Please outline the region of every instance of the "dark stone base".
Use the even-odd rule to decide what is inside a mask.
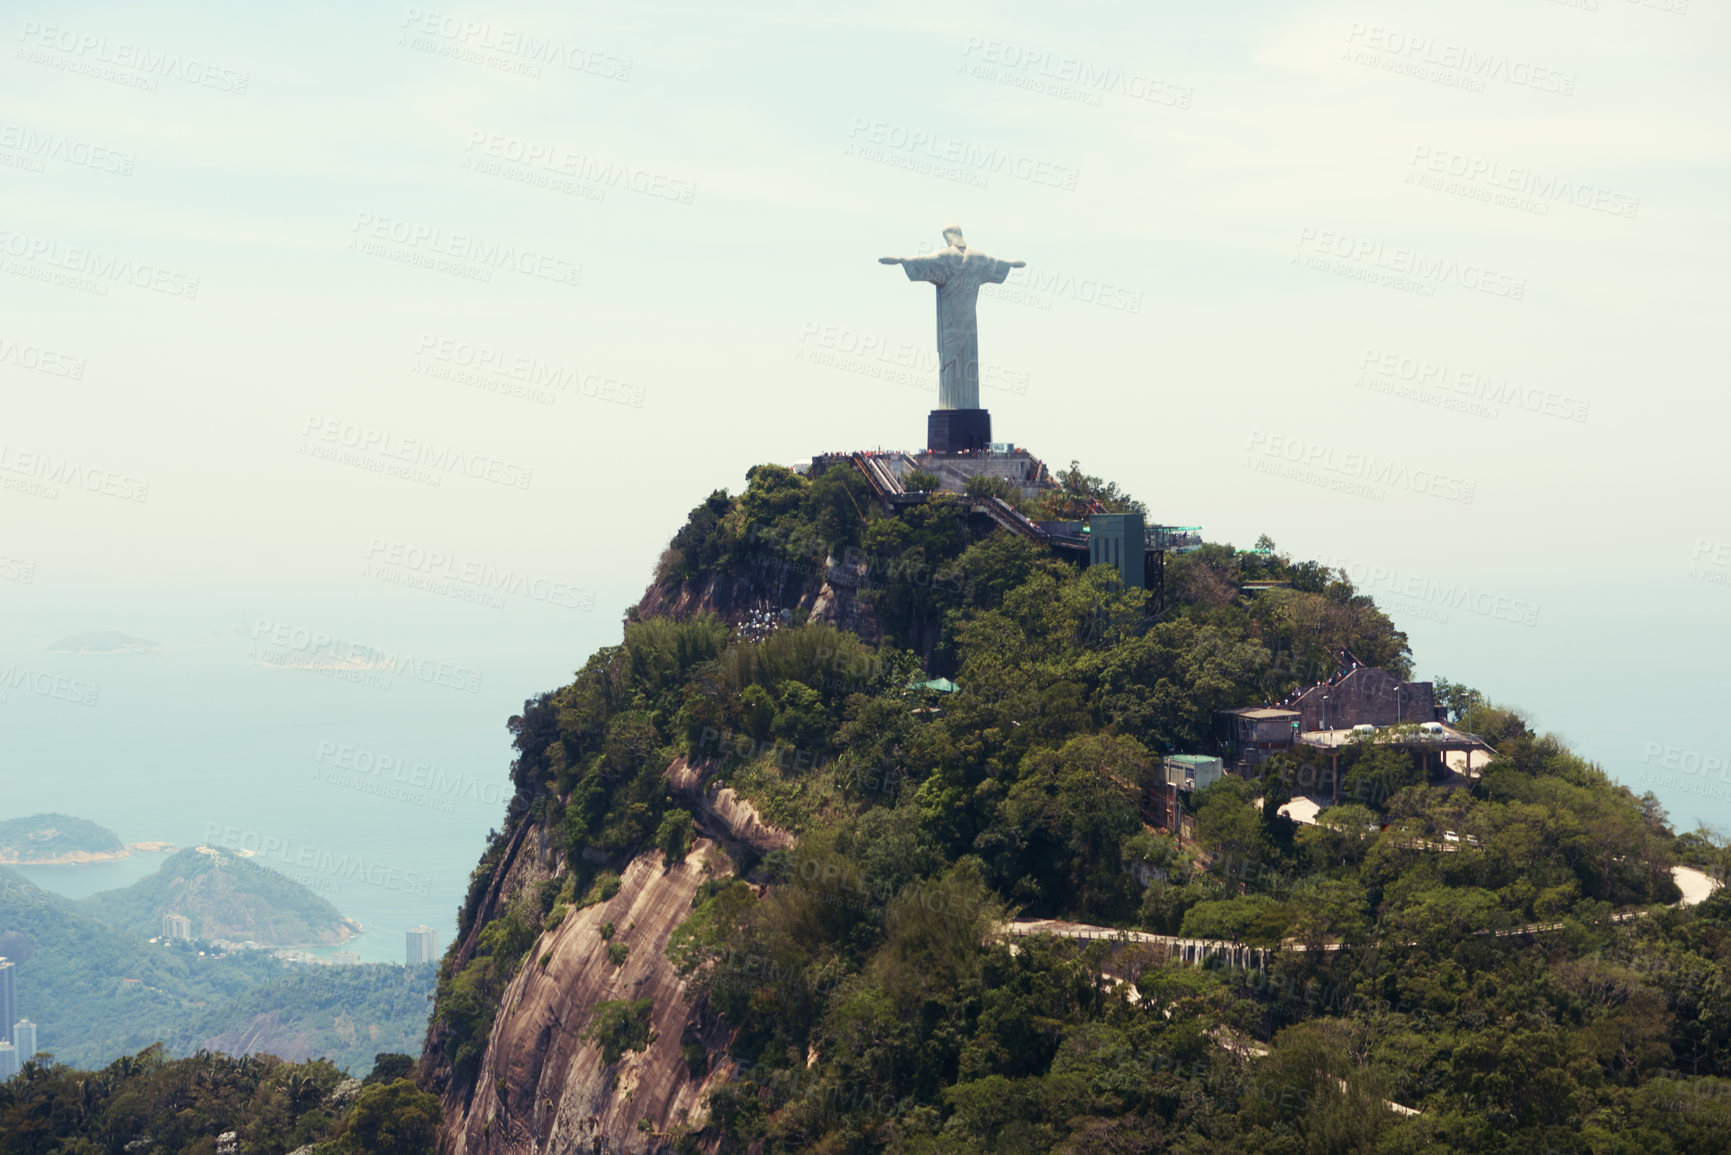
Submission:
[[[991,443],[991,424],[989,411],[982,409],[940,410],[930,411],[928,418],[927,450],[933,453],[956,453],[968,450],[987,450]]]

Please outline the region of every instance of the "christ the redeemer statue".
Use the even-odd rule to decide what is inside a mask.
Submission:
[[[901,264],[909,280],[936,284],[937,340],[940,368],[938,410],[979,410],[980,378],[976,305],[980,284],[1004,282],[1012,269],[1024,267],[1026,262],[999,260],[967,246],[959,225],[951,223],[942,230],[949,247],[926,255],[906,258],[882,257],[880,264]]]

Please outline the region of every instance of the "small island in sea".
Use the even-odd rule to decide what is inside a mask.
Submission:
[[[174,849],[171,843],[157,841],[126,844],[112,831],[92,821],[56,813],[45,813],[0,820],[0,865],[63,865],[119,861],[141,852],[165,852]]]
[[[112,655],[159,652],[164,648],[161,644],[151,640],[133,637],[118,631],[107,630],[88,632],[65,637],[48,647],[48,652],[87,655]]]

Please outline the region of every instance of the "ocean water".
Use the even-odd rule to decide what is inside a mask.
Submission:
[[[442,951],[454,932],[456,913],[490,828],[500,826],[510,792],[508,719],[531,694],[564,683],[595,642],[566,630],[499,629],[499,616],[479,623],[492,629],[453,628],[434,614],[432,628],[397,630],[410,641],[402,651],[309,641],[315,631],[253,615],[228,615],[225,624],[156,622],[148,636],[164,644],[159,652],[119,655],[55,655],[35,636],[0,638],[0,731],[0,817],[55,811],[97,821],[128,842],[163,840],[182,848],[202,844],[248,853],[308,886],[364,928],[344,946],[367,961],[402,962],[405,930],[425,923],[437,930]],[[25,869],[32,882],[73,898],[134,882],[160,865],[163,855],[137,854],[117,863]],[[389,635],[391,623],[376,623],[360,637]],[[315,613],[283,620],[322,620]]]
[[[164,853],[138,852],[127,858],[109,862],[56,865],[17,865],[8,867],[35,885],[70,899],[80,899],[103,891],[126,887],[154,873],[169,856]]]

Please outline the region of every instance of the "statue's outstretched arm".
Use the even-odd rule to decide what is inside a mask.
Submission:
[[[894,257],[879,257],[878,263],[886,265],[899,265],[905,263],[906,258]]]

